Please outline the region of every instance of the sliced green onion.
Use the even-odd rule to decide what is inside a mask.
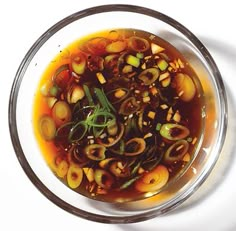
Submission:
[[[125,148],[125,144],[124,140],[121,140],[120,143],[120,153],[123,154],[124,154]]]
[[[136,57],[140,59],[144,58],[144,54],[139,52],[136,54]]]
[[[102,90],[98,88],[96,88],[94,89],[97,97],[102,107],[106,109],[107,111],[111,111],[110,110],[109,106],[108,106],[105,98],[104,97]]]
[[[73,70],[76,74],[80,75],[84,73],[86,66],[87,62],[86,57],[84,53],[79,53],[77,54],[72,57],[71,64]]]
[[[93,106],[85,106],[81,108],[77,111],[76,110],[72,110],[74,111],[73,116],[76,120],[78,116],[78,118],[83,118],[84,120],[83,116],[85,116],[85,117],[89,114],[91,113],[89,112],[90,113],[86,112],[86,110],[91,109],[92,112],[93,110],[93,114],[97,109],[97,107]]]
[[[108,92],[107,95],[108,96],[109,96],[114,93],[118,91],[119,90],[125,91],[127,93],[125,95],[113,102],[112,103],[112,104],[116,104],[121,102],[122,101],[126,98],[128,97],[126,96],[128,96],[130,92],[129,89],[125,88],[117,88],[115,89],[114,89]]]
[[[162,152],[164,151],[159,151],[155,148],[157,147],[154,147],[150,149],[146,152],[149,152],[150,154],[150,156],[149,156],[143,161],[142,166],[144,169],[150,171],[156,167],[160,162],[162,158],[164,153]]]
[[[107,126],[107,131],[109,135],[114,136],[117,134],[118,130],[118,126],[116,120],[112,120],[111,122],[110,120]]]
[[[129,167],[125,161],[117,160],[118,161],[113,161],[111,164],[109,169],[112,174],[119,178],[125,178],[129,176],[130,175],[130,171]]]
[[[137,174],[136,173],[141,165],[141,161],[139,161],[134,167],[131,172],[131,175]]]
[[[119,146],[118,149],[113,149],[115,148],[110,149],[111,151],[112,152],[119,155],[123,155],[125,150],[125,143],[123,139],[121,139],[116,146]]]
[[[64,138],[69,136],[67,135],[71,132],[70,131],[74,124],[74,122],[69,122],[67,123],[62,125],[57,129],[56,133],[56,137],[59,138]]]
[[[172,144],[167,150],[164,155],[164,160],[167,164],[171,164],[177,161],[180,161],[184,156],[187,152],[189,148],[189,143],[185,140],[178,140],[178,141]]]
[[[101,127],[106,127],[109,123],[110,121],[108,120],[114,120],[115,118],[115,116],[111,113],[104,111],[99,111],[94,113],[86,119],[86,124],[90,126]],[[98,124],[97,120],[99,116],[100,116],[104,117],[104,121],[103,123],[99,122]]]
[[[102,145],[106,147],[109,147],[113,146],[118,143],[121,139],[124,133],[124,125],[120,123],[119,125],[120,129],[120,130],[119,134],[117,134],[113,141],[112,141],[108,143],[103,142],[102,140],[98,140],[97,142]]]
[[[157,131],[160,131],[162,124],[161,123],[157,123],[156,128]]]
[[[126,63],[137,68],[139,67],[140,63],[140,59],[135,56],[131,55],[127,55],[126,58]]]
[[[107,104],[112,111],[115,112],[116,112],[116,110],[110,102],[109,102],[108,98],[107,98],[105,93],[103,89],[102,90],[104,98],[105,99]]]
[[[74,106],[72,112],[73,117],[75,116],[73,115],[77,112],[76,111],[81,109],[81,104],[80,106],[81,102],[79,100]]]
[[[68,139],[71,143],[73,142],[77,142],[81,140],[85,135],[88,129],[88,125],[84,122],[86,121],[81,121],[77,123],[71,128],[68,138]],[[77,135],[77,133],[78,132],[81,134]]]
[[[143,81],[144,85],[150,85],[155,82],[158,78],[160,74],[160,73],[159,69],[158,69],[154,67],[146,69],[139,74],[138,78]]]
[[[140,175],[137,176],[127,181],[120,186],[120,190],[122,190],[128,188],[130,186],[137,180],[142,176]]]
[[[162,60],[159,60],[157,64],[160,70],[163,71],[167,69],[168,65],[168,64],[164,59],[160,59]]]
[[[49,89],[49,92],[51,96],[55,96],[56,97],[58,95],[59,91],[60,90],[58,86],[54,85]]]
[[[99,101],[102,107],[106,109],[106,110],[110,112],[111,109],[113,111],[116,112],[115,108],[112,105],[107,98],[103,90],[102,90],[98,88],[94,88],[94,90]]]
[[[99,128],[94,126],[93,128],[92,126],[94,137],[97,138],[102,134],[105,128],[106,127],[101,127]]]
[[[89,145],[84,148],[84,152],[89,159],[97,161],[101,161],[101,160],[105,159],[105,154],[106,148],[104,146],[97,144],[92,144],[90,145]]]
[[[127,141],[125,145],[126,149],[124,154],[127,156],[135,156],[140,154],[144,151],[146,147],[146,143],[144,139],[142,138],[134,137],[136,138],[133,138]]]
[[[94,173],[94,178],[96,183],[101,187],[105,189],[110,189],[114,182],[113,176],[108,172],[102,169],[96,169]]]
[[[46,115],[45,115],[41,117],[39,121],[39,131],[41,135],[44,139],[45,140],[49,141],[54,139],[56,132],[56,125],[54,121],[50,116]]]
[[[143,52],[147,51],[150,47],[150,46],[149,42],[145,39],[138,36],[133,36],[129,38],[128,43],[129,48],[130,48],[135,51],[139,52]]]
[[[88,100],[90,106],[94,106],[94,102],[89,89],[87,85],[84,84],[83,87],[85,94]]]
[[[61,87],[59,88],[64,88],[68,82],[70,78],[71,74],[70,76],[70,71],[69,64],[63,64],[65,65],[60,66],[55,72],[52,78],[52,79],[56,86]]]
[[[185,139],[190,133],[189,129],[186,127],[182,125],[173,123],[166,123],[161,126],[160,133],[161,136],[169,140],[175,141],[178,140]]]
[[[87,123],[90,125],[88,126],[92,126],[94,137],[95,135],[95,138],[99,137],[103,132],[105,128],[109,123],[107,123],[107,117],[105,116],[103,116],[103,120],[102,124],[100,120],[98,125],[98,122],[96,125],[97,119],[99,116],[97,113],[96,115],[92,121],[92,122],[89,120],[91,123]]]
[[[134,113],[138,111],[140,107],[140,106],[137,102],[135,97],[130,97],[128,98],[124,101],[122,103],[119,110],[119,114],[125,115],[129,115]]]

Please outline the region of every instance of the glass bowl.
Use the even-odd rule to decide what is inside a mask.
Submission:
[[[63,209],[82,218],[99,222],[110,223],[128,223],[146,220],[163,214],[174,209],[193,194],[206,179],[213,168],[220,154],[225,138],[227,122],[227,107],[225,91],[220,73],[213,59],[208,51],[195,35],[182,25],[173,19],[159,12],[138,6],[126,5],[106,5],[90,8],[70,15],[54,25],[39,38],[33,45],[24,58],[16,74],[10,97],[9,108],[9,124],[12,142],[18,159],[25,172],[34,185],[50,200]],[[60,51],[64,47],[79,38],[92,33],[113,28],[132,28],[147,31],[166,40],[179,50],[194,69],[199,78],[203,88],[205,104],[202,110],[202,117],[204,121],[203,133],[196,152],[196,156],[182,176],[157,194],[141,200],[127,202],[109,203],[90,199],[73,191],[59,181],[48,167],[39,149],[34,135],[32,123],[32,112],[34,95],[40,78],[48,64]]]

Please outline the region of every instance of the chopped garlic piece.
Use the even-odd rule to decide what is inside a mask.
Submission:
[[[176,70],[177,69],[174,63],[172,62],[169,63],[169,64],[172,68]]]
[[[180,91],[178,95],[179,97],[183,95],[184,93],[184,91]]]
[[[99,73],[96,73],[97,78],[101,84],[102,84],[106,83],[106,80],[104,76],[101,72],[97,72]]]
[[[143,63],[141,67],[144,71],[146,68],[146,63]]]
[[[156,87],[154,86],[152,87],[151,87],[150,91],[152,95],[154,95],[158,94],[158,91]]]
[[[94,180],[94,172],[93,168],[84,167],[83,170],[89,182],[93,182]]]
[[[103,139],[108,136],[106,135],[108,134],[104,133],[100,135],[100,138]]]
[[[178,61],[176,60],[174,60],[175,65],[177,69],[180,67]]]
[[[160,107],[164,110],[168,108],[168,105],[164,104],[160,105]]]
[[[170,107],[167,114],[166,120],[169,121],[171,120],[173,114],[173,110],[172,107]]]
[[[157,36],[153,35],[150,35],[149,38],[151,40],[152,40]]]
[[[147,96],[143,98],[143,102],[146,103],[150,101],[150,97],[148,96]]]
[[[170,76],[166,78],[161,81],[162,86],[165,87],[169,86],[170,82],[171,84],[171,80]]]
[[[152,119],[156,118],[155,117],[155,115],[156,113],[152,111],[149,111],[148,113],[148,117]]]
[[[160,82],[165,79],[169,77],[170,75],[170,73],[168,72],[166,72],[164,73],[159,76],[159,80]]]
[[[145,56],[144,59],[147,60],[153,57],[150,55],[149,56]]]
[[[100,195],[104,195],[107,194],[107,190],[106,190],[102,188],[97,188],[97,189],[96,193]],[[95,195],[94,194],[94,196],[95,196]]]
[[[197,139],[195,136],[192,142],[192,146],[193,145],[196,143]]]
[[[144,137],[144,139],[151,137],[152,137],[153,134],[149,132],[150,133],[147,133]]]
[[[176,150],[177,151],[181,150],[184,146],[185,145],[181,145],[177,147]]]
[[[141,174],[146,171],[141,167],[139,167],[138,172],[138,174]]]
[[[121,89],[118,89],[115,93],[114,95],[116,98],[120,98],[124,96],[126,93],[127,92]]]
[[[172,114],[168,113],[167,114],[166,120],[169,121],[171,120],[172,116]]]
[[[108,137],[108,139],[109,143],[110,143],[114,142],[114,138],[110,137]]]
[[[189,162],[191,158],[190,159],[190,154],[188,153],[186,153],[183,158],[183,161],[188,162]]]
[[[124,167],[125,167],[121,161],[120,161],[117,163],[117,167],[120,169],[124,169]]]
[[[156,44],[152,43],[151,42],[151,46],[152,54],[156,54],[161,52],[165,50],[164,48]]]
[[[147,126],[147,122],[145,121],[143,121],[143,125]]]
[[[168,111],[168,113],[173,114],[173,108],[171,106]]]
[[[178,57],[178,60],[177,60],[180,67],[180,68],[184,68],[184,64]]]
[[[178,110],[177,110],[174,115],[173,118],[174,121],[179,122],[180,122],[181,118],[181,116]]]

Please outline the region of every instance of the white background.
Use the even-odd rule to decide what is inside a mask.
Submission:
[[[72,230],[123,231],[190,231],[206,230],[223,231],[236,231],[235,211],[236,205],[236,174],[235,141],[236,121],[235,117],[236,105],[236,32],[235,26],[236,14],[233,0],[218,1],[160,0],[110,1],[102,0],[98,1],[78,0],[35,1],[29,0],[8,0],[0,2],[0,117],[1,121],[0,128],[0,175],[1,179],[0,194],[0,231],[17,230],[32,231],[53,230],[57,231]],[[223,77],[227,91],[229,111],[229,127],[225,144],[220,160],[209,178],[197,192],[178,209],[167,215],[144,222],[127,225],[111,225],[97,223],[78,218],[57,207],[42,195],[29,180],[23,171],[15,155],[10,139],[8,125],[8,100],[12,83],[17,69],[22,59],[30,47],[40,35],[55,23],[70,14],[88,7],[109,3],[127,3],[145,6],[157,10],[174,18],[193,32],[205,45],[209,49],[219,68]]]

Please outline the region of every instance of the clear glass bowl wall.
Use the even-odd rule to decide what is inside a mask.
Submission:
[[[9,110],[9,123],[13,143],[18,159],[29,178],[44,195],[60,207],[72,213],[84,218],[101,222],[112,223],[125,223],[145,220],[170,211],[186,199],[199,187],[209,174],[218,158],[224,141],[227,117],[226,100],[224,89],[220,74],[213,60],[207,50],[191,32],[174,20],[158,12],[139,7],[123,5],[110,5],[97,7],[79,12],[64,19],[51,28],[36,41],[23,60],[16,75],[11,94]],[[138,201],[118,204],[106,203],[86,198],[73,191],[63,184],[54,176],[44,160],[37,145],[33,132],[32,123],[32,108],[34,96],[39,80],[46,67],[61,50],[76,39],[97,31],[116,28],[131,28],[148,31],[168,41],[181,52],[192,66],[199,77],[205,94],[205,107],[202,114],[205,121],[205,129],[198,155],[188,170],[181,179],[156,196]]]

